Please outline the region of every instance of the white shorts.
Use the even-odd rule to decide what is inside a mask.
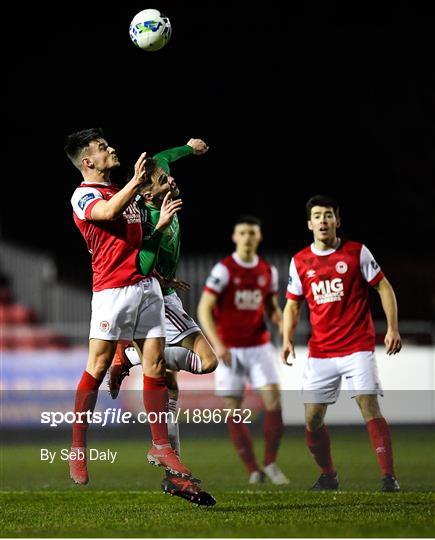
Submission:
[[[182,303],[176,292],[168,295],[164,296],[165,317],[166,331],[166,345],[168,346],[175,345],[181,341],[187,336],[201,331],[197,323],[184,311]]]
[[[271,343],[268,343],[258,346],[243,348],[230,348],[231,355],[232,359],[231,366],[227,366],[220,360],[214,376],[216,395],[227,397],[243,397],[245,386],[247,379],[255,389],[271,384],[279,384],[279,376],[277,367],[278,357],[275,349]]]
[[[133,285],[117,288],[107,289],[93,293],[92,302],[92,310],[90,330],[90,338],[112,341],[119,340],[128,340],[150,338],[165,337],[164,304],[161,289],[157,280],[152,277],[144,279]]]
[[[347,356],[332,358],[307,358],[303,373],[303,382],[302,389],[304,403],[321,403],[330,404],[336,402],[340,392],[342,378],[346,379],[347,389],[351,397],[361,395],[374,394],[383,395],[378,373],[374,351],[360,351]]]

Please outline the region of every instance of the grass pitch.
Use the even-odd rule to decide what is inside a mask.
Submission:
[[[375,457],[364,427],[350,429],[330,428],[335,463],[339,472],[341,491],[328,493],[312,493],[306,490],[317,479],[318,471],[304,443],[303,431],[288,431],[284,437],[278,463],[291,479],[291,484],[285,488],[268,483],[253,486],[247,485],[247,476],[227,437],[184,438],[182,445],[183,460],[203,481],[204,488],[216,497],[218,504],[212,508],[197,507],[179,498],[165,495],[160,491],[161,471],[146,464],[144,458],[148,446],[147,441],[129,441],[111,440],[92,445],[92,434],[89,445],[104,451],[108,448],[119,453],[114,463],[100,461],[90,462],[91,483],[87,486],[74,486],[68,478],[67,463],[58,458],[51,464],[40,460],[41,447],[56,451],[69,446],[61,443],[7,444],[1,448],[1,536],[8,537],[429,537],[434,537],[435,437],[428,428],[393,428],[393,438],[398,476],[403,492],[396,494],[379,493],[380,477]],[[257,456],[262,459],[263,449],[261,437],[256,437]]]

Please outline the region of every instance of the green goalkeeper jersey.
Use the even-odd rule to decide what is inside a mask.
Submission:
[[[149,275],[152,271],[155,268],[160,275],[167,279],[173,279],[176,275],[180,254],[180,226],[177,214],[174,215],[171,222],[167,228],[162,232],[155,229],[160,216],[160,209],[145,203],[143,199],[139,199],[138,204],[141,211],[144,231],[144,240],[142,248],[139,253],[139,259],[141,271],[144,275]],[[180,158],[192,154],[194,150],[188,145],[174,148],[159,153],[153,157],[162,169],[168,174],[170,173],[170,164]],[[172,288],[162,288],[163,295],[167,295],[172,293],[176,290]]]

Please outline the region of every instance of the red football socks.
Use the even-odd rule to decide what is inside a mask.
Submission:
[[[263,424],[263,429],[265,445],[265,452],[264,465],[266,466],[276,461],[276,458],[280,442],[283,432],[283,426],[281,409],[278,411],[265,411],[264,423]]]
[[[391,437],[389,427],[384,417],[373,419],[367,422],[367,429],[372,446],[375,450],[378,462],[381,470],[384,475],[390,475],[395,476],[393,458]]]
[[[233,416],[228,416],[228,425],[230,436],[238,454],[242,460],[249,473],[260,470],[255,458],[253,444],[251,435],[247,425],[241,422],[235,422]]]
[[[332,461],[330,439],[326,425],[322,425],[320,428],[314,431],[309,431],[306,427],[305,429],[306,443],[316,462],[320,466],[322,474],[335,474],[335,468]]]
[[[165,416],[159,413],[168,413],[168,390],[165,377],[150,377],[143,375],[143,403],[148,416],[148,421],[150,428],[154,445],[169,445],[168,426]]]
[[[79,447],[83,448],[87,446],[87,431],[89,426],[87,415],[84,414],[80,416],[78,413],[85,413],[88,411],[93,412],[95,407],[98,395],[98,389],[102,381],[96,379],[86,371],[84,371],[77,387],[75,401],[75,405],[74,409],[76,420],[73,425],[72,442],[72,447],[75,448]]]

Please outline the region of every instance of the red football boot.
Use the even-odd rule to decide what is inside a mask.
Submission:
[[[127,376],[129,376],[129,370],[133,366],[126,355],[125,350],[128,346],[132,346],[131,342],[123,341],[119,341],[117,345],[112,363],[108,371],[108,384],[109,392],[112,398],[116,399],[119,393],[123,379]]]
[[[181,462],[175,451],[169,446],[159,449],[154,446],[152,446],[147,455],[148,462],[154,465],[163,467],[171,474],[179,477],[192,479],[192,472],[184,466]]]
[[[76,484],[80,484],[85,485],[89,482],[89,478],[87,469],[87,465],[86,448],[80,448],[76,447],[71,449],[69,457],[69,465],[70,477]]]

